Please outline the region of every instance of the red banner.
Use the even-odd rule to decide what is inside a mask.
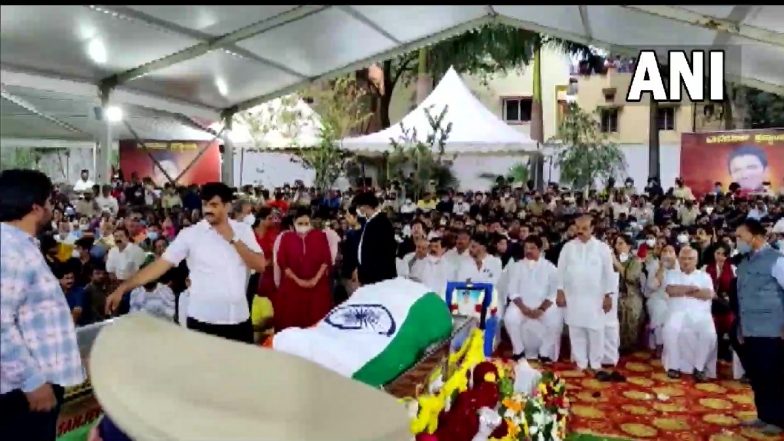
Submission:
[[[684,183],[691,188],[695,195],[701,195],[712,190],[715,182],[721,182],[723,188],[726,192],[730,184],[734,182],[740,185],[744,192],[753,192],[762,190],[763,182],[769,182],[774,189],[779,188],[784,174],[784,129],[766,129],[700,133],[682,133],[680,168]]]
[[[121,140],[119,144],[120,154],[120,166],[126,179],[129,179],[132,173],[137,173],[140,178],[151,177],[157,185],[162,185],[168,182],[165,175],[150,156],[154,157],[173,180],[182,175],[177,181],[178,185],[201,184],[220,180],[220,154],[217,140],[210,145],[205,141],[144,141],[147,150],[139,146],[135,140]],[[199,152],[206,146],[207,150],[199,157]],[[190,165],[197,158],[196,163]]]

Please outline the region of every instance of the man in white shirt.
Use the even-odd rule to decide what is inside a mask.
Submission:
[[[612,308],[615,275],[609,246],[593,237],[593,217],[584,216],[575,221],[577,237],[564,245],[558,260],[559,288],[556,301],[559,307],[565,307],[565,321],[569,326],[569,333],[572,350],[572,358],[580,369],[584,370],[589,367],[593,370],[600,371],[605,350],[604,346],[605,316]]]
[[[463,216],[469,214],[471,205],[465,201],[464,194],[462,193],[458,193],[453,207],[453,213],[458,216]]]
[[[449,262],[445,257],[443,249],[443,242],[441,238],[434,238],[430,240],[430,252],[426,259],[418,260],[413,263],[410,270],[410,277],[415,280],[425,285],[440,296],[445,299],[446,293],[446,287],[449,280],[450,276],[454,274],[454,270],[451,266]]]
[[[116,280],[121,282],[130,279],[139,269],[144,262],[146,255],[144,251],[137,245],[131,242],[128,231],[125,227],[120,227],[115,230],[113,235],[115,246],[109,250],[106,262],[106,270],[108,274]]]
[[[561,310],[554,305],[558,288],[558,272],[555,266],[541,256],[542,242],[538,236],[533,235],[527,237],[524,242],[524,259],[510,264],[507,271],[509,279],[507,291],[510,303],[504,316],[504,323],[512,343],[514,360],[524,358],[531,359],[538,357],[546,361],[557,361],[560,353],[560,341],[563,325],[563,315]]]
[[[455,247],[449,250],[444,254],[444,258],[448,261],[452,270],[456,272],[465,261],[471,262],[472,260],[470,254],[471,237],[467,230],[462,230],[458,232]],[[457,273],[453,273],[449,275],[450,280],[457,280]]]
[[[249,200],[244,200],[239,202],[239,206],[238,215],[236,219],[242,222],[251,226],[255,223],[255,216],[252,211],[252,205]]]
[[[496,287],[500,278],[503,268],[501,259],[487,253],[487,245],[484,238],[475,237],[470,241],[469,254],[470,258],[460,259],[456,272],[456,276],[455,280],[462,282],[483,283],[488,283]]]
[[[157,279],[186,258],[191,282],[187,324],[191,329],[232,340],[253,343],[253,333],[246,293],[246,286],[249,269],[261,272],[265,269],[265,260],[251,227],[241,222],[230,220],[228,216],[233,198],[232,190],[225,184],[215,182],[204,185],[200,191],[203,204],[204,220],[183,230],[168,247],[163,256],[120,285],[107,299],[107,311],[115,309],[124,293],[136,287]]]
[[[400,209],[400,213],[405,215],[408,214],[413,214],[417,211],[417,207],[409,197],[408,199],[406,199],[404,204],[401,205]]]
[[[93,186],[96,184],[93,181],[89,179],[89,171],[86,169],[81,170],[80,179],[76,181],[72,190],[76,193],[82,193],[86,191],[91,191]]]
[[[407,254],[400,260],[398,268],[398,276],[403,277],[410,277],[413,266],[418,262],[427,259],[429,248],[429,243],[421,233],[414,237],[415,251]]]
[[[119,210],[119,205],[117,200],[111,193],[112,187],[109,185],[103,185],[101,189],[102,193],[95,198],[95,201],[102,213],[107,212],[111,214],[112,216],[116,216]]]
[[[717,335],[711,312],[711,303],[715,295],[712,280],[708,274],[696,268],[698,257],[697,250],[687,246],[681,249],[679,256],[680,270],[668,271],[665,278],[665,290],[669,299],[669,314],[663,329],[663,365],[669,377],[678,379],[682,373],[693,373],[696,381],[704,381],[708,376],[715,377],[717,352]]]

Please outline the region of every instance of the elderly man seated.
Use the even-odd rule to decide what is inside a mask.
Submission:
[[[544,361],[557,361],[560,350],[560,339],[563,327],[563,315],[555,303],[558,286],[558,275],[556,267],[549,261],[542,257],[542,240],[537,236],[528,236],[524,243],[525,259],[509,264],[508,297],[511,303],[507,308],[504,317],[504,323],[511,340],[515,359],[540,357]]]
[[[681,373],[692,373],[697,381],[705,381],[707,376],[715,377],[717,353],[717,335],[711,312],[711,301],[715,295],[712,282],[708,274],[696,268],[699,253],[691,247],[685,247],[680,251],[679,258],[680,270],[669,270],[665,277],[665,290],[668,297],[668,304],[669,315],[663,329],[663,364],[670,378],[679,378]]]

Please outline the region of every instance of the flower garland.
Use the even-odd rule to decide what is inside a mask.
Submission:
[[[411,431],[416,441],[560,441],[565,439],[569,406],[569,402],[565,395],[565,382],[552,372],[543,372],[532,390],[524,390],[527,386],[515,385],[517,364],[500,360],[484,361],[483,349],[484,337],[480,330],[474,329],[459,351],[449,357],[450,370],[454,372],[444,383],[440,379],[440,372],[436,372],[429,388],[430,393],[402,400],[408,404],[411,417]],[[525,369],[531,370],[526,364]]]

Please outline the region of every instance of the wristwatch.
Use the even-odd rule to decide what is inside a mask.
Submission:
[[[232,245],[235,245],[238,241],[239,243],[239,238],[236,236],[235,236],[228,242]]]

